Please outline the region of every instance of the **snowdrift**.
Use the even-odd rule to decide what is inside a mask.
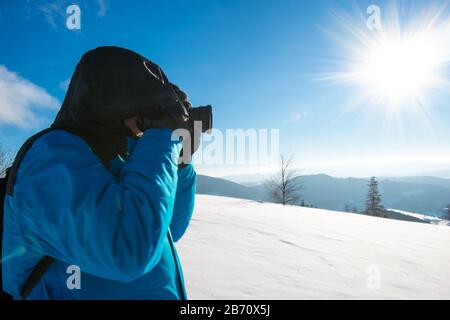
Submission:
[[[190,227],[183,239],[176,243],[183,266],[189,299],[450,299],[450,227],[392,220],[324,210],[286,206],[215,196],[198,195],[194,214]]]

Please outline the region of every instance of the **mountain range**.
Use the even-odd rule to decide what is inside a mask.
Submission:
[[[450,179],[428,176],[417,176],[413,177],[399,177],[379,178],[379,188],[382,198],[383,205],[387,208],[419,213],[432,216],[442,216],[445,208],[450,202]],[[302,195],[306,203],[319,208],[338,211],[343,211],[346,207],[355,208],[359,211],[364,210],[364,204],[368,189],[368,178],[340,178],[322,174],[315,175],[304,175],[297,178],[302,187]],[[247,183],[244,182],[245,176],[238,183],[222,178],[199,175],[197,183],[197,193],[201,194],[225,196],[229,197],[271,202],[268,192],[263,183],[253,180]]]

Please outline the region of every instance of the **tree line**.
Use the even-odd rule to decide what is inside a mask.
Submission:
[[[277,172],[271,177],[265,181],[266,188],[272,201],[284,205],[296,205],[304,207],[317,208],[315,205],[306,203],[302,195],[302,191],[303,187],[298,169],[296,168],[293,155],[281,154],[279,160],[279,167]],[[347,212],[364,214],[377,217],[387,217],[388,211],[382,204],[382,197],[379,188],[377,177],[370,177],[368,184],[368,190],[363,211],[359,211],[356,206],[345,205],[344,210]],[[444,218],[450,221],[450,204],[443,208],[445,214]]]

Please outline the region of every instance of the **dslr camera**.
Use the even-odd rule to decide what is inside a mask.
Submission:
[[[210,133],[212,128],[213,122],[212,106],[210,105],[195,107],[189,102],[185,93],[174,84],[169,84],[161,87],[156,94],[154,94],[151,102],[152,108],[148,108],[143,112],[138,125],[143,130],[150,128],[169,128],[176,129],[183,128],[193,132],[194,130],[194,123],[201,123],[201,133]]]

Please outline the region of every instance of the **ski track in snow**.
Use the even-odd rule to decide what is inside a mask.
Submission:
[[[195,213],[185,237],[176,244],[183,267],[189,299],[450,299],[450,227],[392,220],[324,210],[288,206],[215,196],[197,195]]]

